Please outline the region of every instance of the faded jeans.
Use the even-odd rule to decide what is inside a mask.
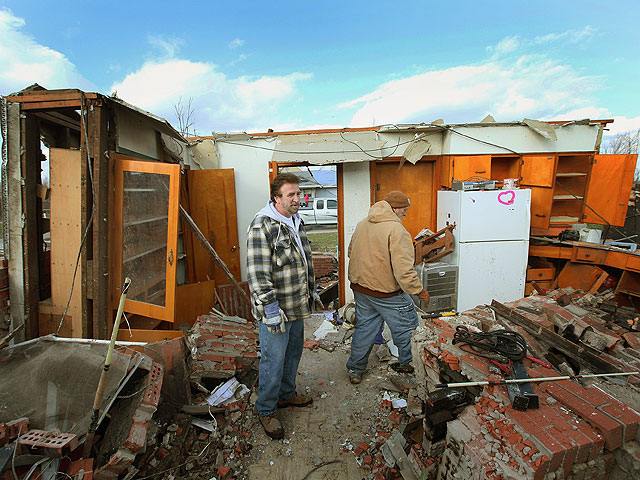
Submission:
[[[393,343],[398,347],[398,361],[402,364],[408,364],[412,361],[411,346],[411,335],[418,325],[418,318],[413,301],[409,295],[404,293],[392,297],[378,298],[354,291],[357,320],[352,338],[351,353],[346,365],[352,375],[363,373],[367,367],[368,359],[377,335],[383,325],[383,321],[387,323],[391,332]]]
[[[260,416],[270,415],[276,411],[278,399],[287,400],[295,394],[297,369],[302,355],[304,340],[304,320],[298,320],[285,323],[286,331],[275,335],[261,321],[259,327],[259,335],[261,350],[261,357],[259,365],[259,374],[258,397],[256,404],[257,409]]]

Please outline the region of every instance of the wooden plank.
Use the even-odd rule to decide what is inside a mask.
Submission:
[[[235,182],[233,169],[209,169],[207,170],[190,170],[187,175],[189,187],[189,201],[190,209],[189,214],[198,227],[226,265],[235,279],[241,279],[236,203]],[[227,275],[215,265],[207,250],[198,244],[194,246],[195,281],[204,281],[212,278],[217,284],[228,283]]]
[[[616,226],[624,226],[628,203],[633,181],[637,155],[595,155],[595,162],[592,167],[592,173],[586,193],[586,203],[592,208],[585,208],[584,215],[584,221],[589,223],[602,224],[609,223]]]
[[[131,329],[131,332],[127,328],[118,330],[117,340],[122,341],[142,342],[153,343],[182,337],[184,333],[180,330],[159,330],[137,329]]]
[[[81,192],[82,188],[81,171],[81,156],[80,151],[74,150],[50,148],[50,208],[51,252],[51,274],[52,314],[61,315],[64,311],[69,298],[77,258],[83,233],[81,227]],[[64,322],[70,326],[69,336],[77,338],[82,337],[82,271],[78,266],[68,311]]]
[[[23,214],[22,221],[24,222],[23,237],[25,308],[25,326],[27,338],[34,338],[39,336],[39,318],[38,313],[39,293],[39,273],[41,236],[38,236],[42,217],[38,213],[38,200],[36,194],[36,186],[42,182],[40,173],[41,167],[40,132],[37,118],[28,114],[21,117],[21,144],[22,148],[21,165],[23,178],[22,185],[22,200]]]
[[[548,187],[552,187],[554,183],[556,157],[552,155],[523,155],[520,177],[520,184],[528,186]]]
[[[599,373],[613,373],[618,371],[614,366],[599,356],[589,351],[584,347],[573,343],[557,334],[551,329],[533,323],[514,309],[509,308],[494,299],[491,304],[491,308],[499,315],[520,326],[536,337],[537,340],[544,342],[556,348],[565,354],[585,363],[590,367],[592,371]]]
[[[6,97],[7,101],[24,104],[35,102],[52,102],[64,100],[80,100],[82,96],[88,99],[94,99],[99,97],[97,93],[86,92],[86,93],[76,89],[63,89],[61,90],[42,90],[27,92],[23,92],[20,94]]]
[[[607,271],[603,271],[600,275],[596,281],[592,286],[587,293],[591,293],[592,294],[598,291],[609,275]]]
[[[93,308],[91,322],[88,326],[87,337],[89,333],[93,338],[104,339],[108,338],[112,328],[112,321],[110,311],[110,285],[109,238],[113,223],[113,206],[109,201],[113,186],[112,169],[109,168],[112,157],[105,155],[109,148],[107,126],[108,116],[106,110],[100,106],[95,106],[90,113],[91,134],[93,147],[92,151],[93,155],[95,204],[96,208],[93,224],[93,258],[91,275],[92,279],[92,288]]]
[[[339,295],[339,305],[341,306],[345,304],[346,300],[346,288],[345,259],[347,250],[347,246],[345,245],[344,224],[344,194],[343,171],[343,164],[336,165],[337,185],[338,215],[338,261]]]
[[[208,281],[178,286],[176,289],[176,297],[175,308],[176,310],[174,323],[178,325],[186,323],[192,326],[195,322],[197,316],[207,314],[210,312],[215,303],[215,280]]]

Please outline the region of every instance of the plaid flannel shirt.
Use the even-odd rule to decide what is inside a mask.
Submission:
[[[264,313],[263,306],[278,300],[279,306],[285,313],[288,321],[308,318],[311,312],[310,305],[313,301],[313,294],[315,287],[315,281],[310,244],[301,222],[299,232],[306,260],[306,266],[292,231],[287,225],[265,215],[258,214],[249,226],[247,241],[247,276],[252,299],[252,313],[257,320],[262,320]]]

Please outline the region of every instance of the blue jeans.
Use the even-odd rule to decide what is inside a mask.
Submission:
[[[389,326],[394,344],[398,347],[398,363],[407,364],[412,361],[411,347],[411,339],[413,331],[418,325],[418,318],[413,301],[409,295],[404,293],[392,297],[378,298],[354,291],[357,320],[352,338],[351,353],[346,365],[353,374],[360,374],[364,372],[367,366],[369,356],[378,333],[383,325],[383,320]]]
[[[286,331],[275,335],[261,321],[259,327],[259,335],[261,350],[261,357],[259,365],[259,374],[258,397],[256,405],[260,416],[270,415],[276,411],[278,399],[288,400],[296,393],[296,376],[304,345],[304,320],[298,320],[286,323]]]

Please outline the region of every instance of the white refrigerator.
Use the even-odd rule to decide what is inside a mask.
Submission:
[[[464,191],[438,191],[438,230],[450,224],[455,224],[454,235],[455,241],[454,252],[442,260],[458,266],[457,310],[461,312],[482,304],[490,304],[493,299],[502,302],[515,300],[524,296],[529,242],[531,190],[527,189]]]

